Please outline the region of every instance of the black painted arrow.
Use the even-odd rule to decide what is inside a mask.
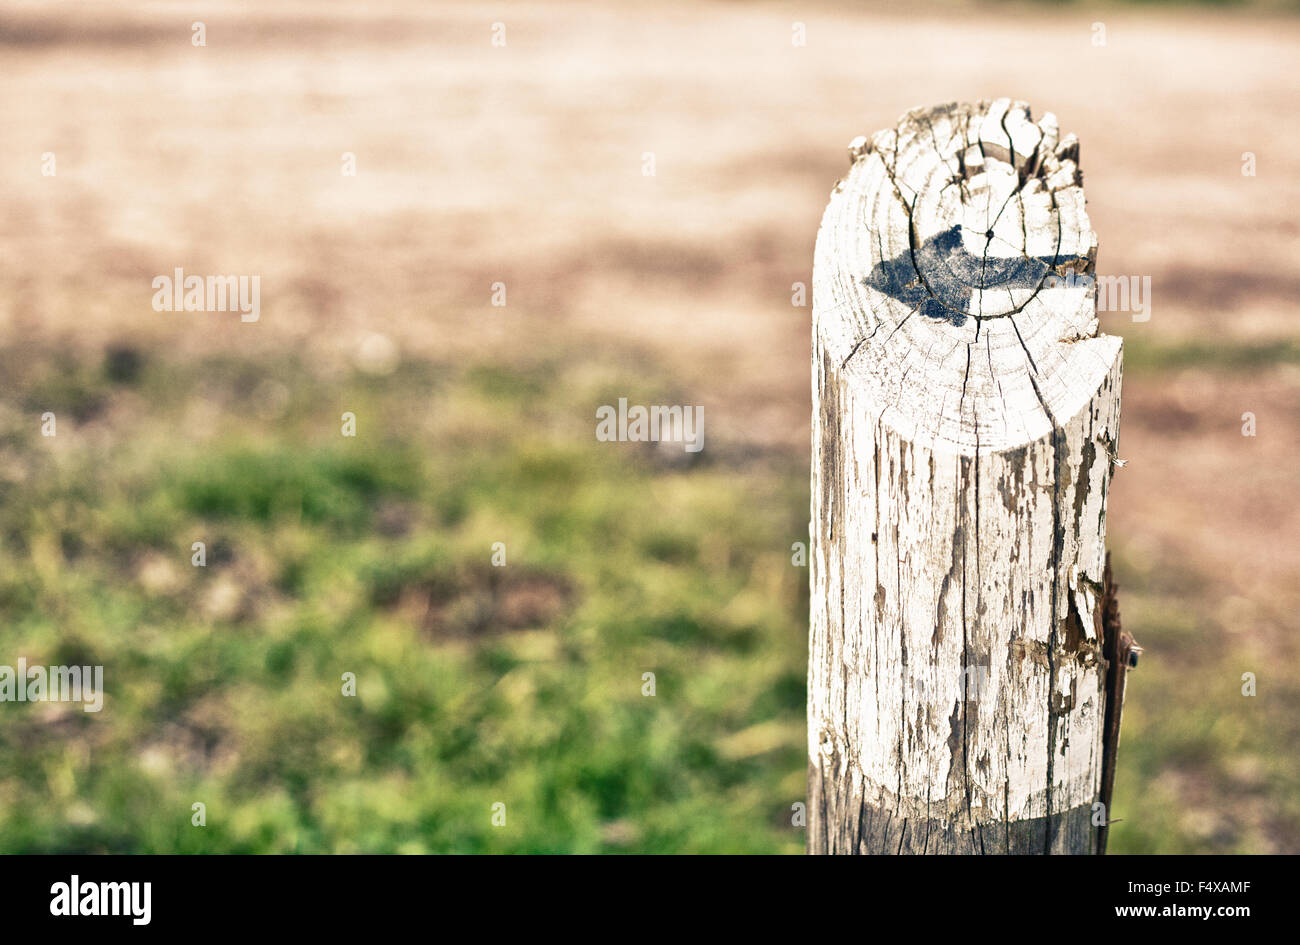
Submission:
[[[993,289],[1036,288],[1059,267],[1085,263],[1084,258],[1076,255],[1061,257],[1025,257],[1011,258],[973,255],[964,248],[960,225],[956,225],[922,242],[919,248],[878,264],[863,282],[930,318],[945,320],[959,327],[965,324],[973,288]],[[926,281],[921,280],[918,271],[926,273]]]

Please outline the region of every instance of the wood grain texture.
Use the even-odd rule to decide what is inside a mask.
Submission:
[[[818,233],[814,268],[811,618],[809,680],[810,852],[974,852],[1091,853],[1100,843],[1092,815],[1101,783],[1105,664],[1100,642],[1106,503],[1118,433],[1121,367],[1120,339],[1098,335],[1093,269],[1097,245],[1087,217],[1074,137],[1061,138],[1051,114],[1034,123],[1026,104],[1003,100],[912,110],[893,128],[850,144],[851,171],[835,188]]]

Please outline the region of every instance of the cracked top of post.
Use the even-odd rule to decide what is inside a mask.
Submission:
[[[1056,118],[1049,113],[1035,123],[1026,104],[1002,99],[972,104],[953,103],[907,112],[894,127],[850,144],[851,170],[835,189],[819,232],[814,277],[814,316],[817,336],[830,368],[843,371],[878,402],[881,422],[966,452],[1011,448],[1035,440],[1080,408],[1079,394],[1101,369],[1108,370],[1119,347],[1116,338],[1097,346],[1096,303],[1093,273],[1097,243],[1086,213],[1075,137],[1060,138]]]

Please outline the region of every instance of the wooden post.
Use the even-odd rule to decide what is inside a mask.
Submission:
[[[1105,510],[1118,432],[1122,342],[1098,333],[1093,272],[1097,243],[1086,214],[1075,137],[1060,139],[1054,115],[1033,123],[1027,105],[1004,100],[912,110],[894,128],[850,144],[852,168],[834,189],[817,237],[814,272],[811,626],[809,678],[809,850],[814,853],[1094,853],[1104,843],[1103,768],[1107,663],[1102,650]]]

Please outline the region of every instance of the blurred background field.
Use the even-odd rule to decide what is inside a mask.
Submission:
[[[807,539],[809,309],[791,305],[791,284],[807,281],[815,229],[852,137],[885,126],[911,105],[1009,94],[1078,132],[1101,273],[1152,276],[1151,321],[1106,315],[1103,328],[1126,338],[1123,428],[1109,523],[1125,622],[1147,651],[1129,686],[1111,852],[1300,852],[1300,449],[1300,343],[1296,329],[1300,133],[1293,118],[1300,29],[1283,7],[652,3],[511,5],[497,12],[472,4],[18,4],[0,9],[0,546],[0,663],[103,663],[108,694],[101,714],[62,704],[0,705],[0,852],[42,851],[801,851],[790,808],[803,798],[807,570],[791,564],[791,544]],[[618,401],[704,405],[705,451],[595,442],[595,408]],[[152,311],[152,277],[174,270],[261,275],[262,317]],[[208,567],[190,567],[191,542],[207,542]],[[357,437],[339,436],[341,412],[357,414]],[[357,673],[357,697],[340,696],[341,673]],[[208,805],[208,827],[189,825],[194,801]],[[207,47],[190,45],[192,21],[206,22]],[[58,436],[40,436],[42,412],[57,414]],[[808,46],[791,46],[792,22],[806,23]],[[492,543],[505,542],[508,566],[491,567]],[[356,154],[357,177],[340,175],[342,153]],[[1242,413],[1255,413],[1258,436],[1242,437]],[[492,23],[506,23],[506,47],[491,46]],[[1243,152],[1256,154],[1258,176],[1241,175]],[[507,306],[490,305],[494,282],[507,285]],[[40,175],[43,153],[56,154],[57,176]],[[1258,696],[1241,695],[1245,672],[1258,676]]]

